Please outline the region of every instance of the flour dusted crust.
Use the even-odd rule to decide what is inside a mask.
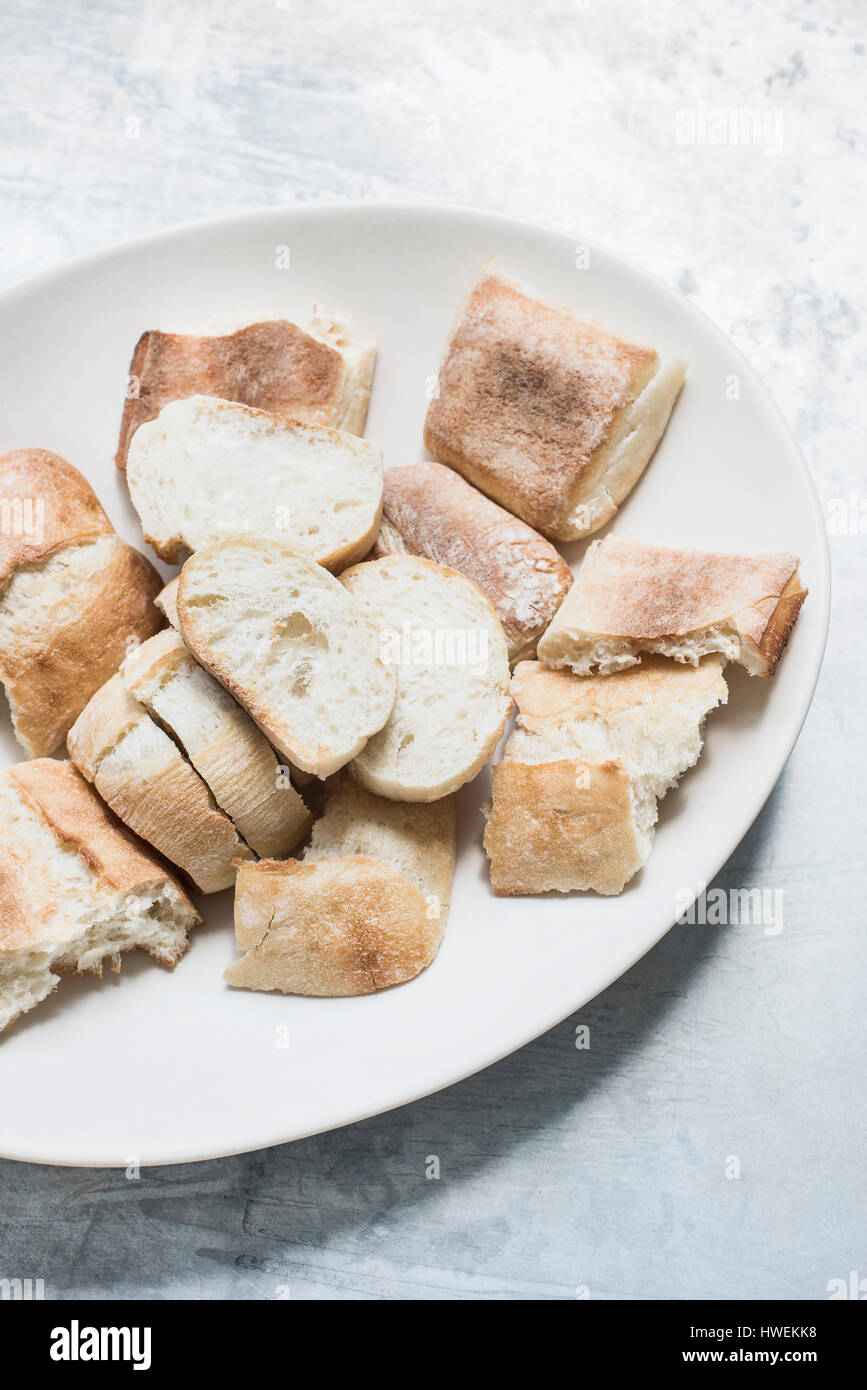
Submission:
[[[725,554],[663,548],[609,536],[588,548],[577,579],[538,647],[538,655],[551,666],[568,667],[579,675],[596,668],[604,674],[637,662],[643,652],[656,652],[693,664],[708,651],[719,651],[746,666],[754,674],[769,678],[774,673],[807,593],[798,576],[798,558],[790,554]]]
[[[80,472],[60,456],[42,449],[20,449],[0,456],[0,497],[9,514],[0,530],[0,585],[4,584],[19,566],[38,562],[59,546],[99,535],[112,534],[113,528],[92,488]]]
[[[138,340],[130,366],[128,393],[123,412],[116,462],[124,469],[132,435],[141,424],[155,418],[166,403],[194,395],[207,395],[235,401],[308,424],[326,425],[359,434],[363,432],[375,360],[375,348],[354,338],[338,315],[318,315],[306,331],[286,320],[256,322],[228,335],[216,337],[173,334],[151,329]]]
[[[637,667],[604,677],[578,677],[531,661],[518,665],[510,688],[520,713],[501,762],[494,769],[492,807],[483,841],[490,860],[492,888],[498,896],[591,890],[603,895],[619,894],[649,856],[657,802],[697,760],[701,747],[701,726],[707,713],[728,698],[719,655],[710,655],[696,667],[682,666],[655,656]]]
[[[245,954],[227,968],[224,978],[234,987],[318,996],[345,996],[371,993],[412,979],[431,963],[439,946],[447,916],[456,849],[456,807],[452,796],[430,805],[396,805],[340,777],[302,861],[268,862],[239,866],[235,900],[236,945]]]
[[[452,466],[484,492],[549,537],[570,541],[592,533],[610,520],[647,465],[664,430],[685,375],[683,362],[662,363],[654,350],[620,339],[594,322],[581,320],[565,309],[532,297],[486,264],[470,289],[447,350],[425,424],[425,445],[437,460]]]
[[[534,655],[537,643],[573,582],[569,567],[546,538],[481,493],[455,471],[434,461],[386,469],[383,500],[383,521],[372,559],[391,553],[419,555],[453,569],[474,582],[495,608],[506,636],[511,664]]]

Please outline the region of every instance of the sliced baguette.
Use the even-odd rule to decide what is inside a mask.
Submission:
[[[336,314],[320,313],[304,330],[285,320],[257,322],[220,337],[165,333],[154,330],[142,334],[132,357],[116,461],[124,469],[131,440],[139,426],[156,417],[168,402],[202,394],[235,401],[306,423],[333,427],[361,435],[364,428],[376,355],[374,346],[362,342],[349,331],[346,321]]]
[[[127,477],[131,499],[141,519],[145,537],[163,560],[174,564],[183,555],[240,533],[280,541],[303,551],[328,568],[341,568],[366,554],[375,539],[382,511],[382,457],[376,447],[354,435],[285,419],[236,403],[202,395],[166,404],[158,417],[137,429],[127,459]]]
[[[162,581],[147,560],[113,533],[112,527],[92,489],[80,473],[64,460],[44,450],[27,449],[0,457],[0,487],[4,512],[0,538],[0,680],[6,688],[15,735],[30,757],[49,755],[63,742],[70,726],[93,693],[115,672],[133,644],[148,637],[162,625],[152,603]]]
[[[307,556],[274,542],[236,538],[194,553],[182,568],[176,605],[182,637],[194,656],[239,701],[278,750],[303,770],[323,779],[350,761],[389,718],[394,702],[398,677],[381,656],[378,630],[339,581]]]
[[[71,763],[44,758],[8,768],[0,777],[0,814],[4,823],[0,849],[0,1031],[51,993],[59,982],[58,971],[101,973],[106,962],[118,971],[122,952],[140,946],[161,963],[172,966],[186,949],[188,932],[201,920],[178,882],[150,852],[116,821]]]
[[[187,874],[204,894],[222,890],[234,882],[233,860],[254,857],[228,817],[218,807],[205,782],[183,756],[173,740],[149,716],[146,709],[127,690],[119,673],[96,693],[69,732],[68,750],[77,767],[124,823]]]
[[[384,475],[383,518],[372,559],[389,554],[417,554],[458,571],[475,584],[489,600],[503,625],[512,664],[535,655],[536,645],[573,582],[569,567],[551,544],[535,530],[486,497],[452,469],[433,461],[390,469]]]
[[[194,660],[178,633],[170,627],[152,637],[127,659],[120,671],[126,688],[173,738],[210,789],[218,806],[227,814],[242,837],[257,855],[278,858],[285,856],[306,835],[311,818],[300,796],[280,775],[277,758],[261,731],[222,686]]]
[[[749,673],[767,678],[774,673],[807,593],[799,578],[797,556],[786,554],[740,555],[668,549],[610,537],[589,546],[574,584],[538,647],[538,656],[553,668],[569,668],[576,674],[608,674],[636,664],[644,653],[657,653],[694,665],[707,653],[716,652],[745,666]]]
[[[164,587],[156,597],[154,601],[157,607],[161,611],[172,628],[179,632],[179,621],[177,611],[177,597],[179,582],[179,575],[177,575]]]
[[[155,602],[173,628],[179,633],[180,629],[177,608],[177,598],[179,582],[179,576],[175,576],[165,587],[157,597]],[[281,777],[289,776],[294,786],[301,789],[309,785],[315,779],[311,773],[303,771],[287,759],[286,763],[280,765]]]
[[[384,728],[367,742],[352,764],[353,773],[370,791],[402,801],[435,801],[473,778],[490,758],[502,734],[511,709],[508,655],[503,629],[490,603],[474,584],[452,570],[419,557],[393,555],[354,567],[341,575],[341,581],[380,633],[383,653],[397,672],[398,684],[394,710]]]
[[[616,337],[594,321],[582,320],[563,307],[538,299],[485,264],[462,305],[425,422],[424,443],[436,459],[454,468],[484,492],[549,537],[569,541],[591,534],[609,521],[644,471],[662,436],[685,377],[686,364],[679,360],[662,362],[655,350]]]
[[[365,995],[412,979],[433,960],[440,943],[448,911],[456,848],[456,805],[451,796],[428,806],[402,806],[378,797],[342,778],[317,824],[303,861],[271,862],[239,866],[235,903],[236,945],[246,953],[228,967],[224,977],[234,987],[318,996]]]
[[[492,807],[484,837],[494,893],[504,895],[591,890],[604,895],[619,894],[646,860],[651,848],[658,801],[697,760],[702,746],[701,729],[706,713],[728,699],[720,655],[710,655],[694,667],[681,666],[654,656],[640,666],[608,677],[579,677],[552,671],[537,662],[522,663],[516,670],[511,689],[519,709],[517,725],[507,743],[503,759],[494,769]]]

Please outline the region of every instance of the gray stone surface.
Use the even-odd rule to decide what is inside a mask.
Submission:
[[[0,102],[2,277],[7,282],[71,254],[181,221],[255,206],[358,198],[461,202],[559,225],[633,257],[687,295],[732,335],[768,383],[798,434],[828,509],[841,498],[867,514],[864,454],[865,23],[859,0],[798,0],[776,5],[545,0],[524,7],[477,0],[311,2],[3,0],[4,92]],[[829,1279],[867,1272],[864,1161],[867,1145],[863,688],[866,536],[854,525],[833,535],[835,616],[823,677],[803,735],[769,804],[720,877],[723,887],[784,886],[785,926],[776,937],[756,927],[678,928],[624,978],[574,1018],[486,1073],[416,1105],[337,1133],[231,1160],[124,1175],[0,1163],[0,1276],[44,1277],[49,1297],[416,1298],[732,1297],[825,1298]],[[577,1024],[590,1024],[590,1050],[575,1049]],[[440,1157],[440,1179],[426,1178],[428,1156]]]

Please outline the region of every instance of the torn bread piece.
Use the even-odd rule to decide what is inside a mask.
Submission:
[[[210,789],[218,806],[226,813],[250,848],[259,856],[280,858],[288,854],[307,832],[311,819],[305,804],[280,770],[277,758],[261,731],[225,689],[195,661],[177,632],[170,627],[152,637],[127,659],[120,671],[127,690],[146,707],[153,719],[173,738]]]
[[[595,669],[604,675],[636,664],[644,653],[659,653],[693,665],[708,652],[721,652],[726,660],[737,661],[753,675],[772,677],[808,591],[800,583],[797,557],[789,554],[724,554],[661,548],[610,536],[589,546],[573,586],[538,646],[538,656],[550,666],[585,674]]]
[[[173,739],[151,719],[147,711],[127,690],[119,673],[96,693],[71,729],[68,738],[69,754],[79,769],[123,823],[182,870],[203,893],[217,892],[233,884],[235,876],[234,860],[254,858],[253,853],[215,801],[207,785],[183,755]]]
[[[687,365],[679,360],[663,362],[654,350],[617,337],[594,321],[578,319],[570,310],[535,298],[487,264],[482,268],[466,297],[439,373],[437,391],[429,406],[424,433],[425,446],[436,459],[454,468],[484,492],[550,538],[566,541],[588,536],[608,522],[639,479],[659,443],[684,380]]]
[[[387,721],[395,701],[397,671],[383,660],[379,630],[343,585],[308,556],[275,542],[237,538],[197,551],[183,566],[176,603],[181,635],[195,658],[234,696],[278,750],[303,770],[323,779],[350,761]]]
[[[116,671],[133,643],[151,636],[162,624],[153,602],[162,581],[147,559],[116,535],[93,490],[81,474],[63,459],[42,449],[24,449],[0,457],[0,491],[4,499],[4,523],[0,537],[0,677],[8,698],[15,736],[30,757],[50,755],[63,742],[70,727],[93,693]]]
[[[520,713],[501,762],[494,768],[492,806],[484,837],[494,892],[499,895],[539,894],[548,891],[591,890],[603,895],[618,895],[646,860],[651,847],[659,800],[697,760],[702,746],[701,726],[709,711],[728,700],[721,656],[711,654],[693,668],[652,656],[640,666],[608,677],[580,677],[550,670],[536,661],[519,665],[511,686]]]
[[[419,555],[456,571],[474,583],[489,600],[502,623],[512,664],[535,655],[537,642],[556,612],[573,580],[568,566],[552,544],[531,527],[485,496],[452,469],[434,461],[387,469],[384,476],[383,519],[371,559],[390,554]]]
[[[195,396],[167,404],[156,418],[137,429],[127,460],[127,478],[132,502],[139,515],[145,537],[163,561],[175,563],[185,554],[234,535],[248,534],[289,544],[331,569],[339,569],[366,555],[379,529],[382,499],[382,455],[372,444],[352,434],[290,420],[245,405],[206,396]]]
[[[0,811],[4,828],[0,844],[0,1030],[48,996],[59,982],[58,971],[101,973],[107,962],[117,972],[123,952],[139,946],[165,965],[172,966],[186,950],[189,932],[201,919],[179,883],[155,856],[119,823],[71,763],[50,759],[40,759],[10,767],[0,777]]]
[[[194,395],[207,395],[238,402],[305,423],[327,426],[360,435],[364,429],[376,354],[374,347],[355,338],[342,317],[324,312],[315,316],[305,330],[286,320],[264,321],[251,324],[227,336],[210,337],[147,331],[139,340],[132,356],[116,461],[124,469],[131,439],[140,425],[155,418],[167,403]]]
[[[399,800],[428,802],[446,795],[473,778],[491,758],[511,711],[508,656],[503,629],[489,601],[474,584],[455,571],[420,557],[393,555],[352,567],[340,579],[380,634],[383,655],[397,674],[397,696],[389,720],[368,741],[352,763],[352,774],[371,791]]]
[[[424,806],[400,805],[376,796],[342,777],[314,831],[303,860],[240,865],[235,896],[236,945],[246,953],[228,967],[224,977],[233,987],[317,996],[366,995],[415,978],[434,959],[441,940],[448,911],[456,849],[456,805],[453,796]]]

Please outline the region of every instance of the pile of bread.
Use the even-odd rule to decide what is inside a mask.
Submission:
[[[648,858],[659,800],[699,756],[704,716],[726,700],[725,662],[771,676],[805,597],[794,555],[712,555],[607,537],[589,544],[575,578],[552,542],[586,538],[610,521],[652,457],[684,381],[685,367],[531,295],[487,264],[460,307],[427,416],[423,441],[434,460],[384,470],[380,451],[362,438],[376,353],[335,317],[258,323],[220,339],[145,332],[134,352],[117,457],[147,541],[162,561],[183,566],[166,586],[151,563],[117,536],[87,481],[65,460],[37,448],[0,458],[0,671],[16,736],[28,755],[0,778],[0,1028],[47,996],[64,970],[97,972],[136,945],[173,965],[200,916],[189,895],[234,888],[237,955],[224,974],[232,986],[313,995],[365,994],[412,979],[434,959],[446,924],[456,851],[456,792],[492,760],[515,705],[518,718],[496,766],[485,837],[493,893],[620,892]]]

